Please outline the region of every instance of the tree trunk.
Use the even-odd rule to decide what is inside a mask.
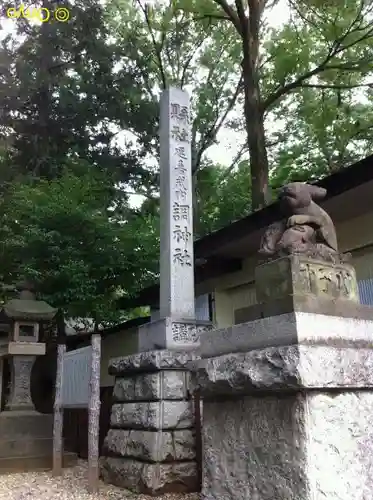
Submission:
[[[250,156],[250,162],[252,189],[252,209],[255,210],[262,208],[270,202],[269,183],[269,169],[267,153],[265,141],[264,118],[262,110],[259,83],[258,67],[259,45],[259,34],[260,20],[263,8],[259,0],[249,1],[250,11],[248,18],[242,11],[238,13],[242,29],[241,33],[243,53],[243,59],[244,105],[245,125]]]
[[[269,169],[268,160],[265,142],[265,136],[263,118],[260,108],[259,90],[258,85],[253,76],[253,69],[250,63],[244,60],[243,64],[244,72],[244,103],[245,125],[247,135],[249,154],[250,152],[250,165],[252,189],[252,209],[255,210],[262,208],[270,201],[269,192]]]

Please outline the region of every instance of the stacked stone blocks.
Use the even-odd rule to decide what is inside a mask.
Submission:
[[[183,492],[198,491],[199,486],[197,475],[193,403],[189,394],[189,373],[186,366],[189,361],[196,358],[191,352],[153,351],[111,360],[109,372],[116,377],[113,395],[114,403],[112,407],[110,429],[104,443],[104,456],[101,460],[101,472],[104,480],[137,493],[156,495],[168,492]]]
[[[358,300],[355,270],[348,264],[334,266],[302,256],[288,256],[266,264],[256,270],[256,276],[264,277],[256,281],[257,297],[264,302],[240,311],[241,324],[201,335],[200,359],[194,363],[191,384],[199,390],[204,402],[203,427],[203,474],[201,500],[322,500],[366,500],[372,498],[373,478],[373,308],[361,305]]]

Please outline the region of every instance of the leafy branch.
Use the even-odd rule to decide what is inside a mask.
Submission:
[[[262,108],[263,112],[273,105],[281,97],[298,88],[306,86],[304,82],[315,76],[319,75],[329,70],[348,71],[348,72],[359,71],[366,64],[371,62],[372,58],[364,58],[354,61],[346,63],[333,64],[333,61],[337,56],[360,43],[368,41],[373,38],[373,21],[362,27],[362,18],[361,20],[362,7],[365,2],[361,0],[360,7],[355,17],[346,31],[339,37],[333,41],[325,58],[319,65],[299,76],[293,81],[280,87],[263,101]],[[302,19],[309,23],[309,20],[305,18],[296,4],[290,0],[290,3]],[[362,32],[363,30],[363,34],[345,44],[348,37],[354,34]],[[307,87],[320,88],[319,84],[314,84],[308,83]],[[344,87],[347,88],[354,88],[354,85]]]
[[[158,65],[162,82],[163,89],[166,89],[167,85],[167,79],[166,74],[164,70],[162,58],[162,51],[165,43],[166,35],[164,31],[162,33],[160,45],[156,40],[153,29],[150,17],[150,10],[151,8],[149,4],[142,5],[141,0],[136,0],[137,3],[144,15],[149,32],[158,62]]]
[[[306,88],[324,89],[349,90],[355,88],[362,88],[364,87],[373,88],[373,81],[372,83],[360,84],[343,85],[335,84],[314,84],[302,83],[299,87]]]

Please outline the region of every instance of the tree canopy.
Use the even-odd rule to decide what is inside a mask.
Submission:
[[[194,177],[195,233],[199,237],[238,219],[272,201],[271,192],[289,180],[317,178],[348,165],[371,151],[373,139],[372,88],[373,5],[365,0],[331,2],[280,0],[163,0],[148,4],[143,0],[74,0],[63,1],[41,0],[33,4],[52,10],[61,4],[71,12],[69,22],[36,23],[20,18],[13,22],[13,31],[2,37],[0,49],[0,127],[1,251],[0,278],[7,283],[24,274],[36,281],[45,298],[71,316],[89,316],[100,322],[118,320],[121,315],[115,309],[115,299],[121,294],[130,294],[157,278],[159,234],[158,104],[160,92],[170,84],[188,90],[192,98],[192,165]],[[270,16],[284,8],[283,22],[274,26]]]
[[[309,128],[313,131],[308,136],[320,151],[329,170],[339,168],[347,157],[351,158],[349,147],[366,134],[366,126],[358,124],[352,127],[345,115],[352,112],[351,106],[341,108],[341,103],[351,101],[353,89],[366,87],[370,89],[373,82],[365,80],[371,73],[373,58],[371,47],[373,39],[373,3],[365,0],[347,0],[340,2],[323,2],[304,0],[297,1],[289,0],[210,0],[198,1],[180,0],[180,8],[193,13],[199,18],[209,19],[223,29],[234,29],[236,41],[240,48],[239,58],[242,68],[242,101],[243,109],[241,127],[246,133],[246,142],[244,146],[249,152],[252,190],[252,205],[256,210],[271,201],[270,190],[270,160],[268,123],[281,115],[285,128],[292,120],[286,118],[287,110],[293,110],[298,102],[297,118],[301,123],[304,119],[314,123]],[[289,18],[280,29],[271,28],[266,21],[267,12],[277,6],[289,9]],[[325,116],[315,121],[304,103],[311,95]],[[343,130],[347,136],[336,145],[335,140],[325,136],[325,132],[331,135],[341,126],[341,117],[344,122]],[[274,161],[278,164],[280,154],[284,159],[284,148],[279,147],[275,153]],[[320,122],[324,130],[324,139],[320,137]],[[305,145],[303,141],[299,145],[304,155]],[[286,138],[292,140],[291,129]],[[279,141],[285,145],[283,134]],[[330,100],[325,106],[325,99]]]
[[[60,178],[49,181],[44,179],[37,183],[21,181],[13,184],[1,201],[2,223],[0,228],[1,238],[1,268],[3,282],[10,283],[18,276],[26,276],[34,282],[38,290],[46,300],[58,307],[63,308],[70,317],[89,317],[100,323],[119,318],[115,303],[120,291],[136,290],[152,281],[156,266],[157,241],[151,220],[135,218],[129,209],[126,201],[116,201],[122,204],[120,218],[113,208],[112,186],[101,173],[75,173],[65,169]]]

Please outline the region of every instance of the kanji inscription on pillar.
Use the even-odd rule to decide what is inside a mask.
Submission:
[[[172,340],[176,343],[189,344],[198,343],[201,334],[212,329],[212,325],[198,325],[198,323],[186,323],[172,322]]]
[[[196,326],[195,324],[177,323],[172,323],[172,338],[174,342],[181,343],[186,343],[188,344],[197,343],[199,339],[197,332]]]
[[[191,157],[191,131],[190,100],[187,92],[174,88],[170,88],[163,92],[161,99],[160,134],[161,192],[161,252],[160,275],[160,316],[178,319],[195,319],[194,303],[193,226]]]

